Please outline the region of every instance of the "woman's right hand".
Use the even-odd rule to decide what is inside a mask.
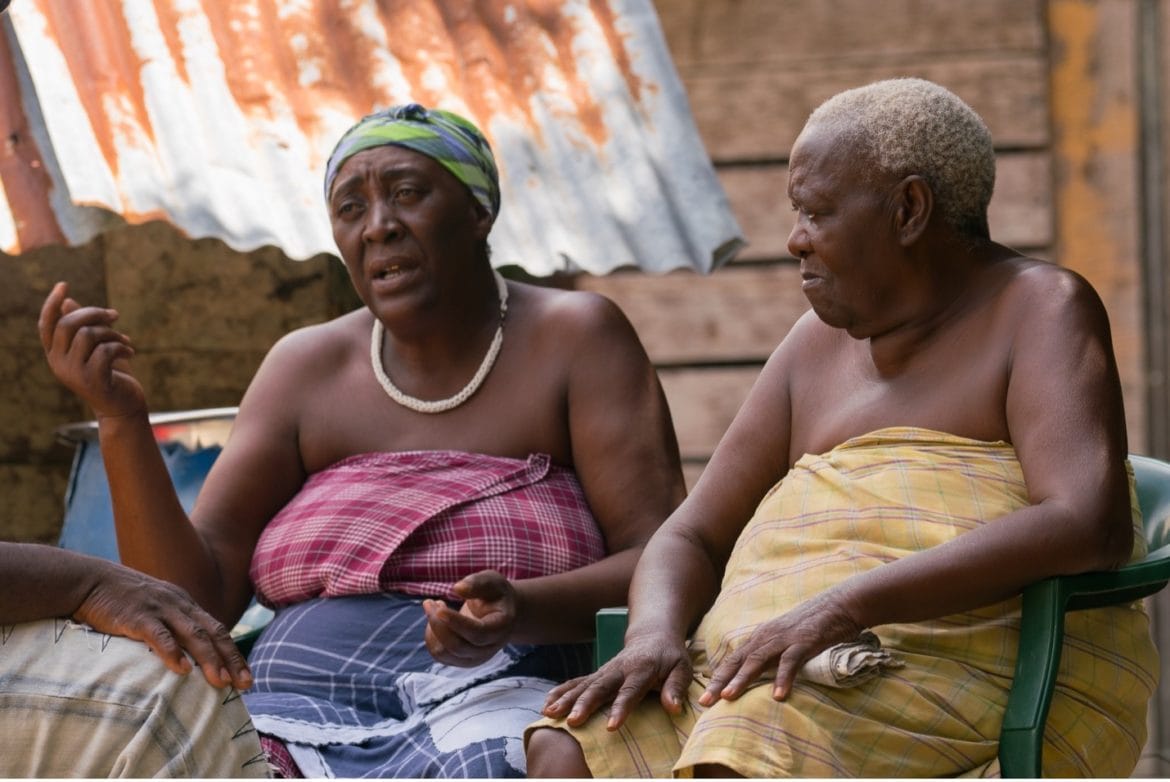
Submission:
[[[661,705],[671,714],[681,712],[692,677],[692,664],[684,641],[654,635],[628,639],[622,651],[595,672],[563,683],[549,692],[542,714],[554,718],[565,718],[568,724],[575,727],[581,725],[595,712],[612,701],[606,728],[612,732],[619,728],[631,712],[651,690],[659,689]]]
[[[38,326],[41,340],[51,371],[67,387],[83,399],[99,417],[127,416],[146,412],[146,402],[142,386],[129,372],[129,360],[134,354],[129,338],[111,326],[119,315],[115,310],[90,306],[84,307],[68,296],[67,283],[58,282],[47,297],[41,311]]]
[[[93,582],[72,617],[101,632],[139,640],[149,646],[164,664],[176,673],[187,674],[192,668],[191,656],[211,686],[221,688],[230,685],[242,690],[252,687],[252,675],[243,656],[235,645],[227,628],[206,612],[181,588],[117,564],[96,559],[89,570]]]

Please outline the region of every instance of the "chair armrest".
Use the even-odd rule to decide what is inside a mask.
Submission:
[[[238,635],[233,635],[232,639],[239,650],[246,660],[249,656],[253,646],[263,630],[263,627],[249,630]]]
[[[272,610],[253,601],[230,632],[233,641],[244,657],[248,658],[255,642],[263,631],[271,621],[274,615]]]
[[[624,607],[601,608],[595,616],[596,636],[594,646],[594,659],[595,669],[600,667],[620,651],[624,643],[624,637],[628,620],[628,608]]]
[[[1062,651],[1065,611],[1077,610],[1129,603],[1155,593],[1165,586],[1170,576],[1170,558],[1164,548],[1144,559],[1115,570],[1049,578],[1027,587],[1023,593],[1018,659],[1001,730],[999,752],[1002,776],[1006,778],[1037,778],[1041,776],[1044,727],[1053,694]]]

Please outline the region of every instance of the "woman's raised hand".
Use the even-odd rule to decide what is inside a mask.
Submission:
[[[38,322],[39,334],[51,371],[62,383],[85,401],[99,418],[133,415],[146,412],[146,403],[142,385],[129,373],[129,360],[135,354],[129,338],[112,326],[119,314],[113,309],[82,305],[68,296],[67,283],[58,282],[45,300]]]

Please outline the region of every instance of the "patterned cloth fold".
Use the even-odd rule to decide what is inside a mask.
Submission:
[[[175,674],[142,642],[103,633],[88,626],[60,618],[10,625],[0,624],[0,778],[265,778],[269,770],[255,729],[237,691],[231,688],[217,689],[207,682],[197,666],[188,675]]]
[[[493,569],[514,580],[568,571],[604,557],[605,544],[574,472],[551,464],[549,456],[537,453],[526,460],[450,451],[418,451],[365,454],[347,458],[311,476],[297,495],[266,525],[253,554],[251,577],[260,603],[279,607],[312,598],[390,592],[457,599],[450,589],[453,583],[478,570]]]
[[[797,674],[807,681],[829,687],[854,687],[879,675],[885,670],[903,667],[904,663],[894,655],[881,647],[880,639],[871,631],[863,631],[856,640],[837,644],[826,649],[806,662]]]

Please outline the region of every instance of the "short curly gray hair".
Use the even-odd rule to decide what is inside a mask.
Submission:
[[[911,175],[921,175],[931,187],[943,219],[962,234],[988,239],[987,209],[995,186],[995,155],[990,132],[980,116],[956,95],[936,83],[912,77],[880,81],[836,94],[813,111],[805,125],[822,127],[873,161],[880,172],[899,178]]]

